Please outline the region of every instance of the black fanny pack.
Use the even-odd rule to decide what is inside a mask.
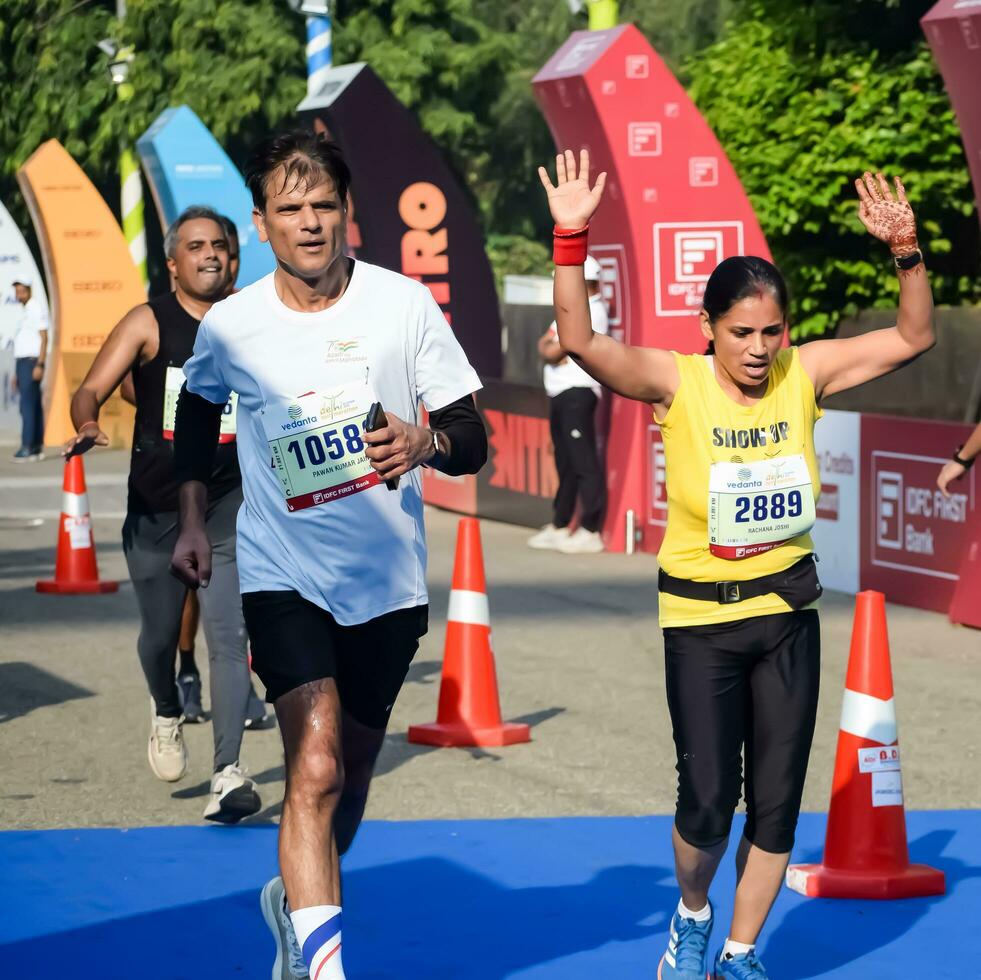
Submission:
[[[672,595],[693,600],[710,601],[725,605],[737,603],[763,595],[775,593],[794,610],[800,610],[817,600],[823,591],[818,579],[815,556],[807,555],[784,571],[744,581],[699,582],[678,578],[668,574],[663,569],[659,570],[658,583],[659,591]]]

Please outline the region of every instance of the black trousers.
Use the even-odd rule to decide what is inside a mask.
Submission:
[[[553,524],[558,528],[566,527],[572,519],[578,498],[581,505],[580,524],[588,531],[597,531],[601,526],[606,500],[605,477],[598,456],[594,419],[598,398],[590,388],[577,387],[569,389],[550,399],[550,428],[559,483],[553,506]]]
[[[679,791],[675,825],[683,839],[695,847],[709,848],[728,838],[733,815],[743,787],[747,813],[744,836],[763,851],[785,854],[792,849],[815,722],[820,680],[820,630],[817,610],[803,610],[718,624],[664,629],[667,697],[677,754]]]

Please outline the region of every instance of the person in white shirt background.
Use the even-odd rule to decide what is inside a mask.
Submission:
[[[43,459],[43,418],[41,384],[45,369],[49,320],[44,307],[32,297],[33,281],[25,276],[13,282],[16,298],[21,307],[17,314],[13,332],[13,351],[15,360],[14,391],[19,394],[19,405],[22,422],[21,445],[13,457],[16,462],[38,461]]]
[[[605,550],[600,532],[606,501],[605,475],[598,451],[595,429],[595,415],[602,387],[566,354],[559,343],[554,321],[538,341],[538,351],[544,361],[543,380],[549,400],[550,429],[559,484],[553,503],[553,520],[527,541],[531,548],[556,550],[566,553],[596,553]],[[607,334],[609,330],[607,311],[600,290],[601,271],[599,263],[591,256],[587,256],[584,267],[593,332]],[[570,529],[578,499],[580,506],[578,527],[573,533]]]

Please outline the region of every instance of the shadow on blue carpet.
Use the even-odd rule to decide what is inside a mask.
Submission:
[[[671,869],[670,817],[480,821],[368,822],[345,864],[344,959],[348,980],[580,980],[654,978],[677,893]],[[258,909],[257,890],[275,871],[275,828],[190,828],[1,833],[0,854],[8,899],[0,908],[0,978],[113,980],[269,980],[273,946]],[[964,925],[981,918],[981,813],[972,810],[908,814],[912,858],[941,868],[948,876],[947,896],[885,903],[804,899],[783,889],[761,944],[772,980],[976,977],[977,936]],[[729,853],[712,891],[718,919],[713,944],[723,940],[735,880]],[[820,860],[824,816],[802,816],[796,861]]]

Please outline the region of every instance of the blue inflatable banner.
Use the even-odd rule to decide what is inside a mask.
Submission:
[[[242,288],[274,270],[275,262],[269,246],[259,241],[251,216],[252,202],[241,175],[209,130],[189,107],[181,106],[163,111],[137,142],[139,156],[156,205],[162,228],[166,230],[181,211],[190,205],[206,205],[231,218],[239,230],[241,264],[237,285]]]

